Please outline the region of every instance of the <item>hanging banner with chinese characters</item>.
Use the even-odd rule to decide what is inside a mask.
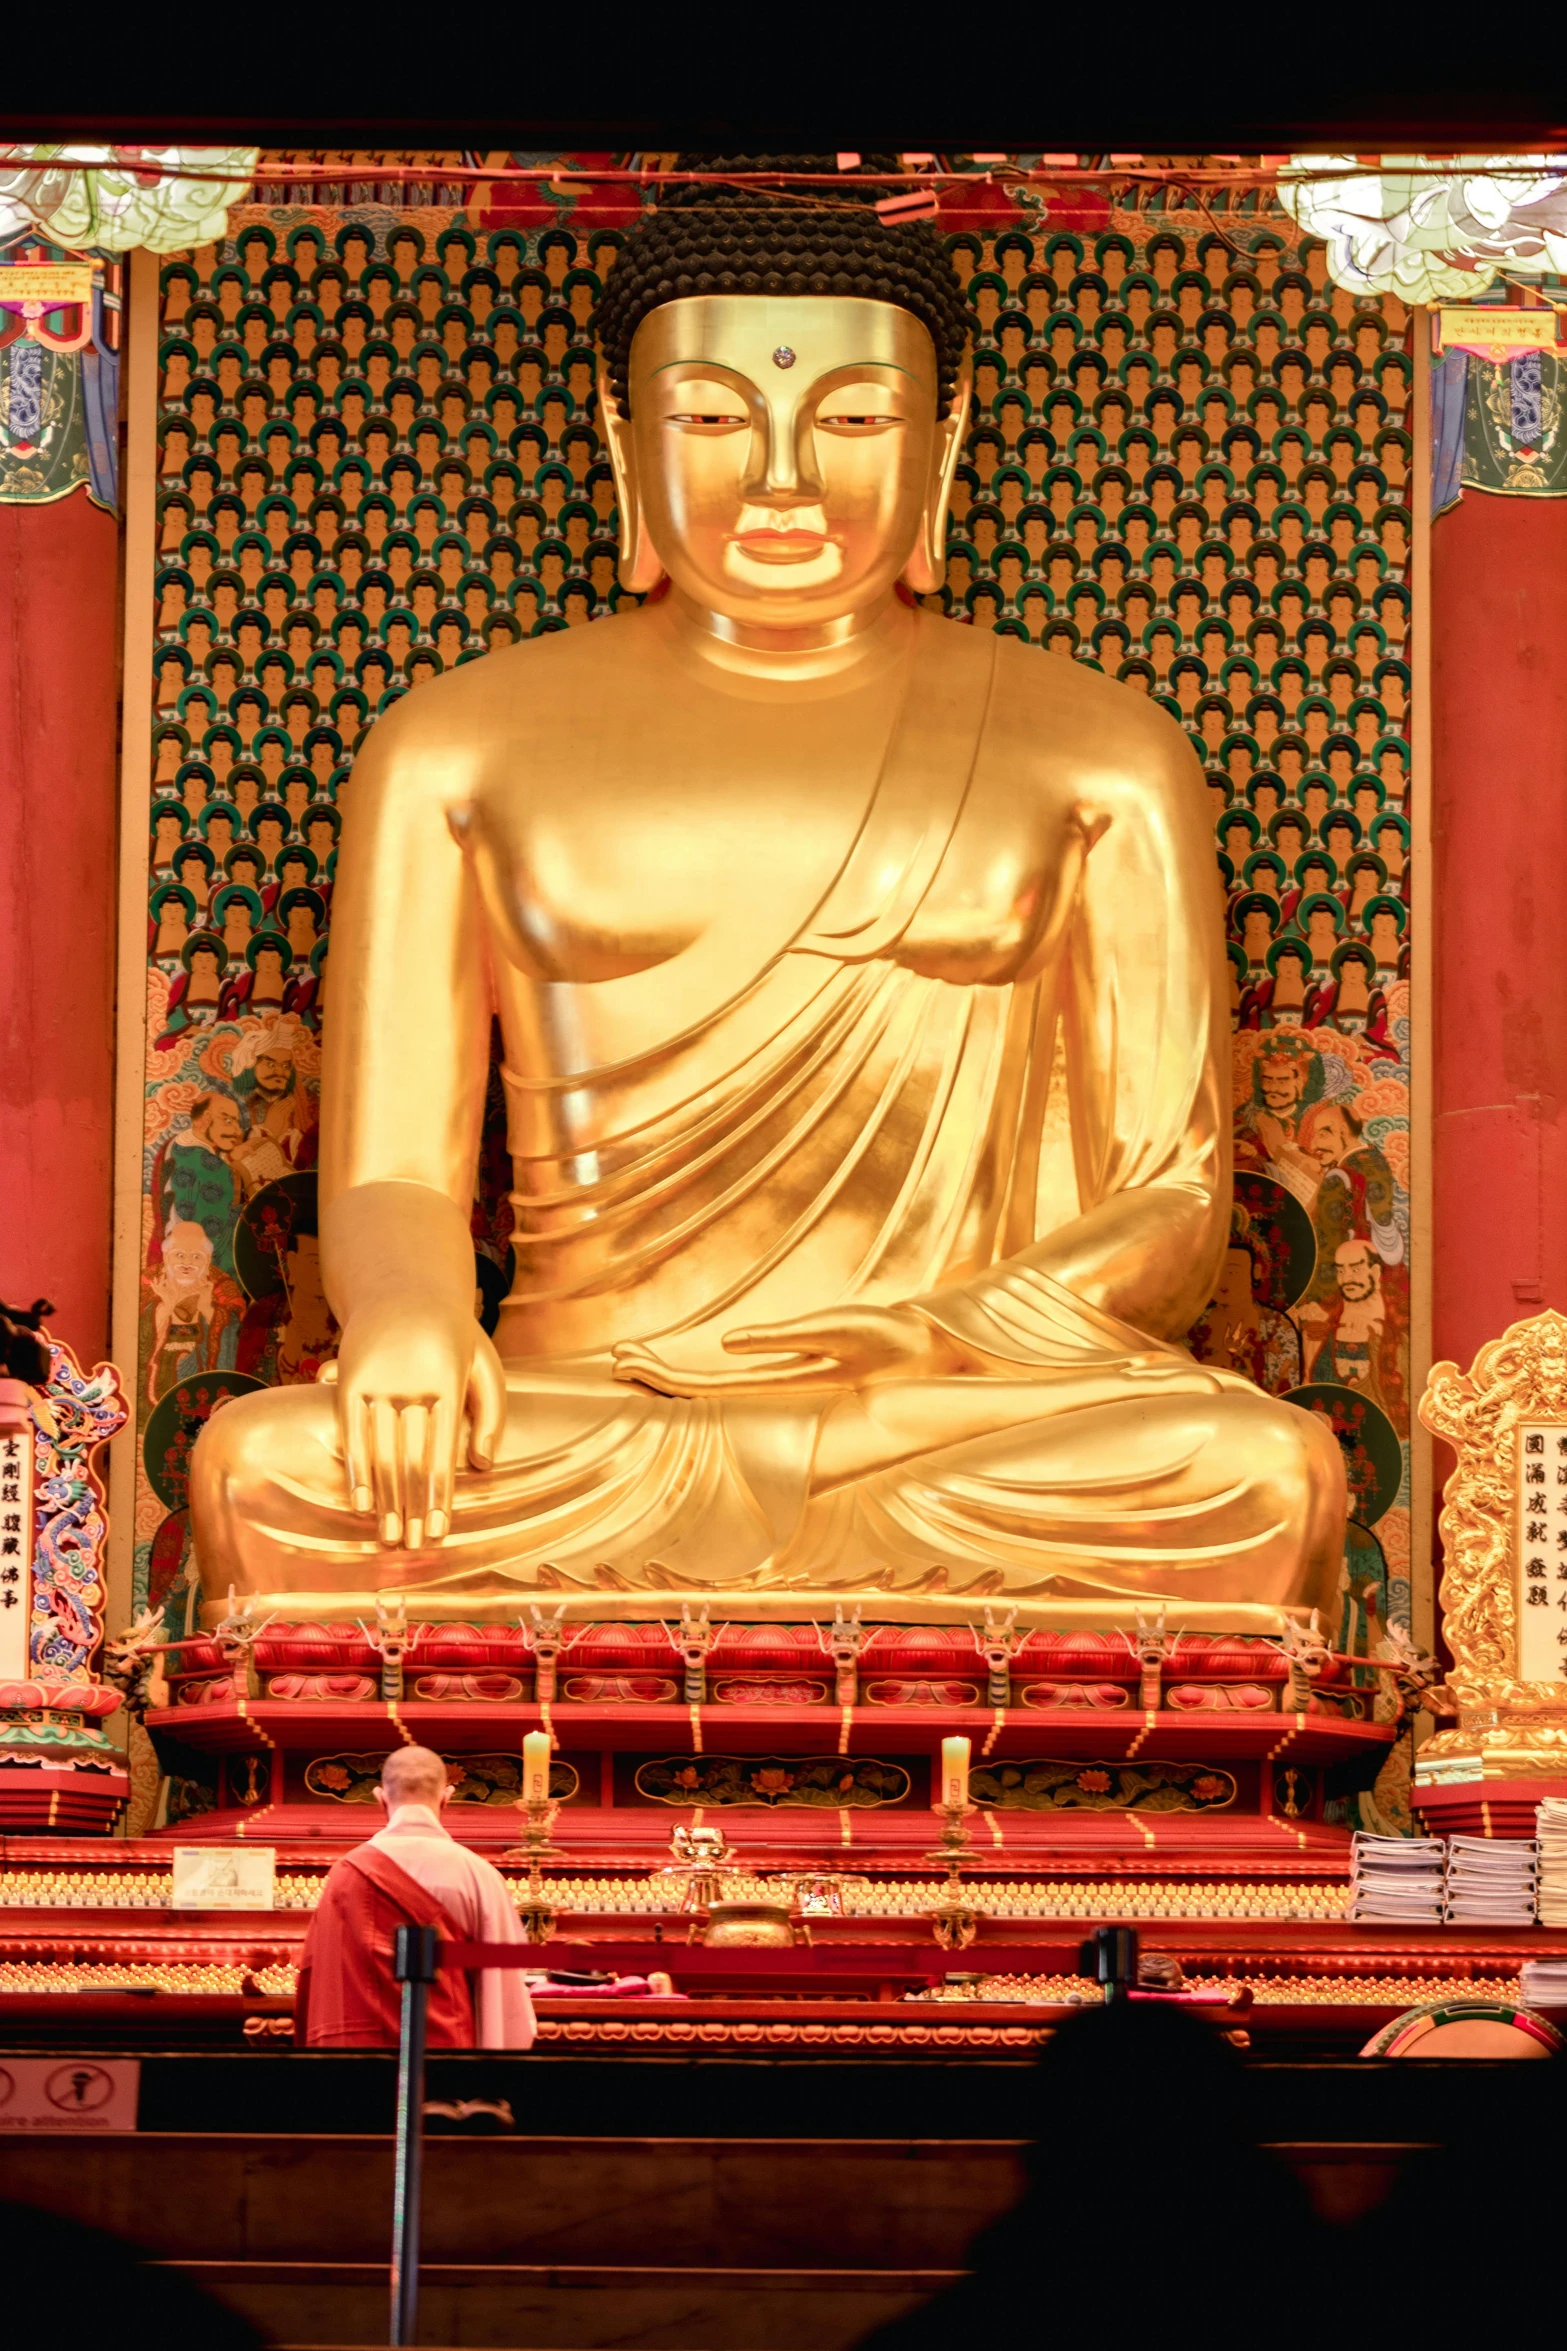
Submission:
[[[29,1671],[29,1633],[32,1610],[33,1487],[31,1394],[23,1382],[0,1378],[0,1683],[27,1681]]]
[[[1481,1348],[1468,1374],[1452,1362],[1436,1364],[1419,1407],[1424,1426],[1453,1446],[1458,1461],[1446,1485],[1440,1524],[1446,1566],[1439,1593],[1445,1638],[1453,1660],[1446,1691],[1449,1720],[1418,1752],[1416,1782],[1567,1777],[1567,1317],[1548,1309]]]

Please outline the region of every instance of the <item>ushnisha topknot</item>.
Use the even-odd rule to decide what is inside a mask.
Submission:
[[[710,294],[839,295],[896,303],[920,319],[933,337],[938,367],[937,407],[945,411],[953,396],[972,324],[962,288],[934,230],[925,222],[886,223],[865,203],[823,188],[788,193],[709,180],[669,187],[657,208],[644,214],[627,236],[595,313],[593,328],[604,356],[611,392],[622,414],[629,414],[629,354],[636,329],[653,309],[677,299]],[[676,167],[713,173],[834,172],[836,158],[824,156],[704,158],[683,154]]]

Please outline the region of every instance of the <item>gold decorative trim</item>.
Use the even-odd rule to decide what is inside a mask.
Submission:
[[[694,1757],[651,1757],[638,1766],[633,1783],[637,1794],[656,1803],[683,1807],[763,1806],[823,1809],[876,1808],[904,1802],[911,1794],[911,1776],[902,1766],[875,1758],[751,1756],[708,1755],[699,1750]]]
[[[837,2023],[638,2019],[595,2016],[587,2019],[557,2019],[541,2014],[536,2032],[539,2043],[555,2043],[764,2048],[782,2046],[828,2049],[850,2047],[891,2054],[910,2049],[990,2047],[1021,2050],[1038,2047],[1054,2029],[1049,2025],[979,2025],[908,2023]]]
[[[521,1803],[524,1768],[519,1754],[458,1754],[447,1759],[448,1774],[454,1781],[451,1802],[457,1805],[507,1809]],[[314,1758],[305,1769],[304,1784],[309,1795],[342,1805],[368,1806],[373,1803],[385,1757],[384,1751],[368,1752],[339,1752]],[[581,1782],[574,1766],[555,1759],[550,1770],[550,1797],[561,1803],[577,1794]]]
[[[1425,1427],[1452,1445],[1458,1459],[1447,1485],[1439,1521],[1446,1562],[1439,1592],[1445,1636],[1454,1661],[1446,1686],[1458,1723],[1435,1734],[1419,1751],[1416,1780],[1452,1780],[1469,1761],[1471,1778],[1567,1777],[1567,1693],[1561,1680],[1522,1679],[1518,1596],[1520,1471],[1519,1434],[1526,1427],[1567,1431],[1567,1317],[1548,1309],[1481,1347],[1468,1374],[1451,1361],[1434,1365],[1418,1413]]]
[[[1126,1758],[1108,1762],[1032,1759],[978,1765],[971,1771],[970,1796],[975,1806],[1010,1811],[1044,1813],[1071,1811],[1145,1813],[1162,1815],[1203,1813],[1228,1808],[1236,1799],[1237,1783],[1231,1771],[1199,1762],[1136,1763]]]

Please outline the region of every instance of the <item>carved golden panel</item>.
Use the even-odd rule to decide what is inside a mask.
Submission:
[[[1423,1425],[1452,1445],[1457,1455],[1440,1518],[1446,1566],[1439,1593],[1453,1666],[1446,1686],[1457,1718],[1422,1747],[1417,1770],[1420,1779],[1567,1775],[1567,1573],[1559,1572],[1552,1546],[1567,1527],[1567,1510],[1557,1506],[1556,1474],[1567,1497],[1567,1317],[1549,1309],[1483,1346],[1467,1374],[1451,1361],[1434,1366],[1419,1408]],[[1557,1673],[1544,1678],[1539,1669],[1559,1645]],[[1537,1491],[1549,1506],[1536,1513],[1524,1504]],[[1543,1612],[1540,1628],[1528,1616],[1534,1608]],[[1567,1570],[1567,1541],[1559,1552]]]

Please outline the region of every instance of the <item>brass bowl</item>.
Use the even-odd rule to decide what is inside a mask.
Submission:
[[[707,1948],[794,1948],[796,1930],[788,1907],[757,1901],[723,1901],[710,1904],[703,1941]]]

